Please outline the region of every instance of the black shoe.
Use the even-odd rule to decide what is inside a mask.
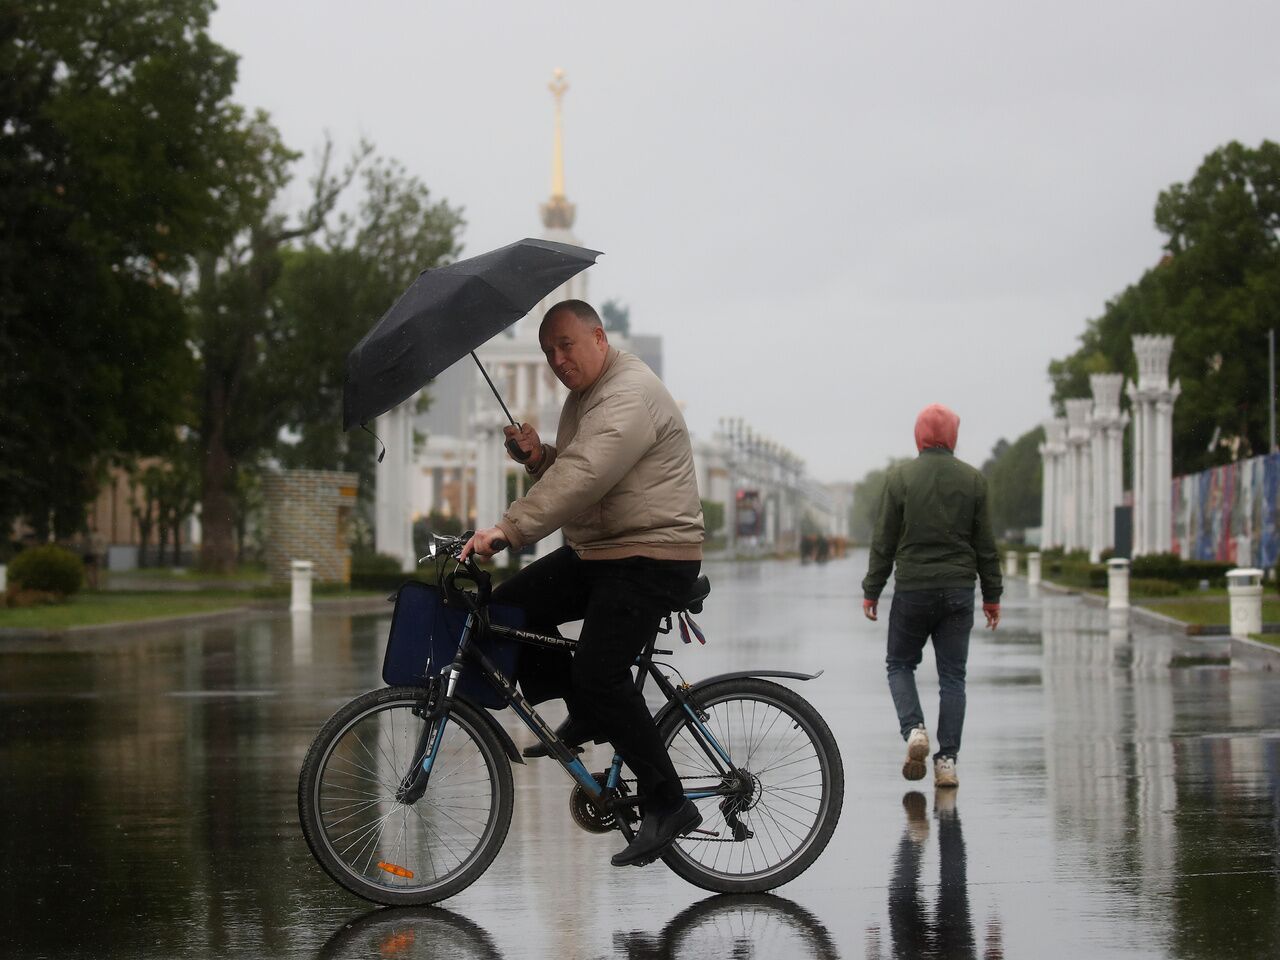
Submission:
[[[702,823],[702,816],[696,805],[686,798],[681,805],[666,815],[647,813],[631,843],[622,851],[612,857],[611,862],[614,866],[641,865],[651,862],[658,857],[679,837],[692,831]]]
[[[555,733],[559,738],[567,743],[575,754],[583,753],[582,743],[588,739],[589,735],[574,721],[572,717],[568,717],[556,728]],[[548,756],[550,751],[543,743],[538,742],[522,749],[522,756],[526,758],[536,758]]]

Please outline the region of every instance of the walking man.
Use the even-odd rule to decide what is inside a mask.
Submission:
[[[999,623],[1002,579],[988,512],[986,480],[979,471],[954,457],[960,417],[942,404],[930,404],[918,416],[914,431],[919,457],[889,471],[873,535],[868,572],[862,583],[864,616],[877,621],[879,597],[892,570],[896,578],[889,620],[886,663],[889,685],[908,753],[902,773],[910,781],[924,778],[930,746],[914,675],[927,640],[933,640],[940,690],[934,774],[936,787],[958,787],[957,765],[966,704],[965,679],[970,631],[974,622],[974,579],[979,579],[986,625],[994,630]]]
[[[568,544],[529,565],[494,590],[493,601],[523,607],[530,630],[557,635],[560,623],[584,620],[575,654],[530,649],[522,652],[517,680],[532,703],[563,697],[570,716],[556,733],[573,746],[591,739],[612,742],[636,776],[645,814],[632,844],[612,858],[613,865],[641,865],[655,859],[675,839],[699,826],[701,814],[688,799],[630,670],[638,654],[655,638],[661,617],[684,604],[700,570],[704,527],[689,435],[680,410],[658,377],[638,358],[611,347],[596,311],[584,301],[568,300],[549,309],[538,336],[551,369],[570,392],[562,410],[555,445],[544,443],[531,426],[505,428],[529,459],[523,462],[536,481],[493,527],[476,532],[463,551],[486,559],[508,544],[517,549],[562,528]],[[536,743],[525,756],[545,754]]]

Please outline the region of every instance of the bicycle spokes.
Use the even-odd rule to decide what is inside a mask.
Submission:
[[[702,728],[680,725],[670,740],[670,755],[686,787],[686,794],[696,801],[703,815],[702,830],[677,842],[680,853],[705,869],[728,878],[761,875],[793,860],[810,843],[824,816],[824,761],[814,735],[786,704],[763,697],[737,697],[703,707],[706,717]],[[734,763],[734,772],[726,776],[715,768],[705,744],[698,742],[710,735]]]

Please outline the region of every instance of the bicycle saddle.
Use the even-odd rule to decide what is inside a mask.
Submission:
[[[712,590],[707,575],[700,575],[694,582],[681,608],[691,613],[700,613],[703,608],[703,602]]]

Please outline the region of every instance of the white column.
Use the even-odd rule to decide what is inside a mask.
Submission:
[[[1131,422],[1133,430],[1132,447],[1132,534],[1133,538],[1132,551],[1134,557],[1145,554],[1145,526],[1142,515],[1145,503],[1144,498],[1143,449],[1145,441],[1143,430],[1144,418],[1144,403],[1136,383],[1130,383],[1126,389],[1131,401]]]
[[[1103,551],[1114,546],[1114,507],[1121,503],[1122,493],[1120,489],[1120,432],[1123,428],[1124,417],[1120,409],[1120,400],[1124,379],[1122,374],[1094,374],[1089,377],[1094,401],[1090,421],[1092,431],[1093,477],[1093,513],[1091,557],[1096,563]]]
[[[476,528],[482,529],[493,525],[502,517],[505,481],[504,470],[501,458],[505,455],[500,419],[487,411],[476,416],[475,431],[477,441],[476,460]]]
[[[512,408],[522,413],[533,408],[533,401],[529,375],[530,373],[529,364],[518,361],[515,365],[515,387]]]
[[[1138,362],[1139,376],[1136,388],[1130,387],[1130,396],[1141,405],[1135,412],[1135,463],[1143,472],[1141,485],[1135,480],[1135,519],[1141,512],[1142,524],[1141,550],[1135,549],[1135,553],[1166,552],[1171,549],[1172,419],[1173,404],[1180,392],[1180,383],[1168,381],[1168,369],[1174,341],[1172,336],[1133,336],[1133,346]]]
[[[1063,525],[1062,520],[1067,489],[1064,462],[1065,453],[1064,440],[1067,422],[1059,417],[1043,422],[1045,440],[1040,449],[1043,458],[1042,477],[1042,524],[1041,547],[1045,549],[1061,546],[1063,542]]]
[[[1108,481],[1109,499],[1111,506],[1108,518],[1109,541],[1111,545],[1115,546],[1115,515],[1114,508],[1123,505],[1123,439],[1125,427],[1129,421],[1128,414],[1122,413],[1119,421],[1108,429],[1108,445],[1110,452],[1108,459],[1109,472]]]
[[[1159,553],[1159,532],[1157,502],[1158,493],[1159,447],[1159,425],[1153,400],[1148,398],[1146,405],[1147,428],[1146,459],[1145,467],[1147,544],[1148,553]]]
[[[1158,485],[1156,493],[1157,530],[1159,531],[1159,552],[1170,552],[1172,548],[1172,417],[1173,401],[1179,393],[1177,384],[1168,393],[1168,399],[1162,397],[1155,406],[1160,425],[1161,443],[1158,452],[1158,465],[1156,478]]]
[[[1078,533],[1078,548],[1087,549],[1090,545],[1093,509],[1092,490],[1092,461],[1089,437],[1087,435],[1078,441],[1081,477],[1080,482],[1081,495],[1079,499]]]
[[[413,455],[411,405],[416,404],[415,396],[377,418],[375,432],[381,439],[386,451],[382,461],[375,467],[375,548],[377,552],[395,557],[400,561],[402,571],[412,571],[417,564],[413,552],[410,490]]]
[[[1066,522],[1070,484],[1068,466],[1068,454],[1065,442],[1067,427],[1066,418],[1055,418],[1047,424],[1053,455],[1053,482],[1055,498],[1052,510],[1053,525],[1050,546],[1059,547],[1064,546],[1066,535]]]
[[[1096,563],[1100,560],[1101,552],[1107,547],[1105,526],[1106,500],[1105,472],[1106,468],[1105,425],[1096,419],[1091,419],[1089,431],[1089,445],[1091,461],[1091,490],[1089,542],[1089,554],[1091,562]]]
[[[1090,534],[1092,523],[1091,483],[1092,477],[1090,450],[1090,434],[1088,420],[1093,401],[1085,398],[1073,398],[1065,401],[1068,424],[1068,441],[1072,478],[1072,511],[1068,520],[1069,538],[1068,550],[1088,549],[1090,545]]]
[[[1047,443],[1043,443],[1038,446],[1042,460],[1041,534],[1040,543],[1041,549],[1047,549],[1051,542],[1052,519],[1051,512],[1054,499],[1052,468],[1052,457],[1048,450]]]

